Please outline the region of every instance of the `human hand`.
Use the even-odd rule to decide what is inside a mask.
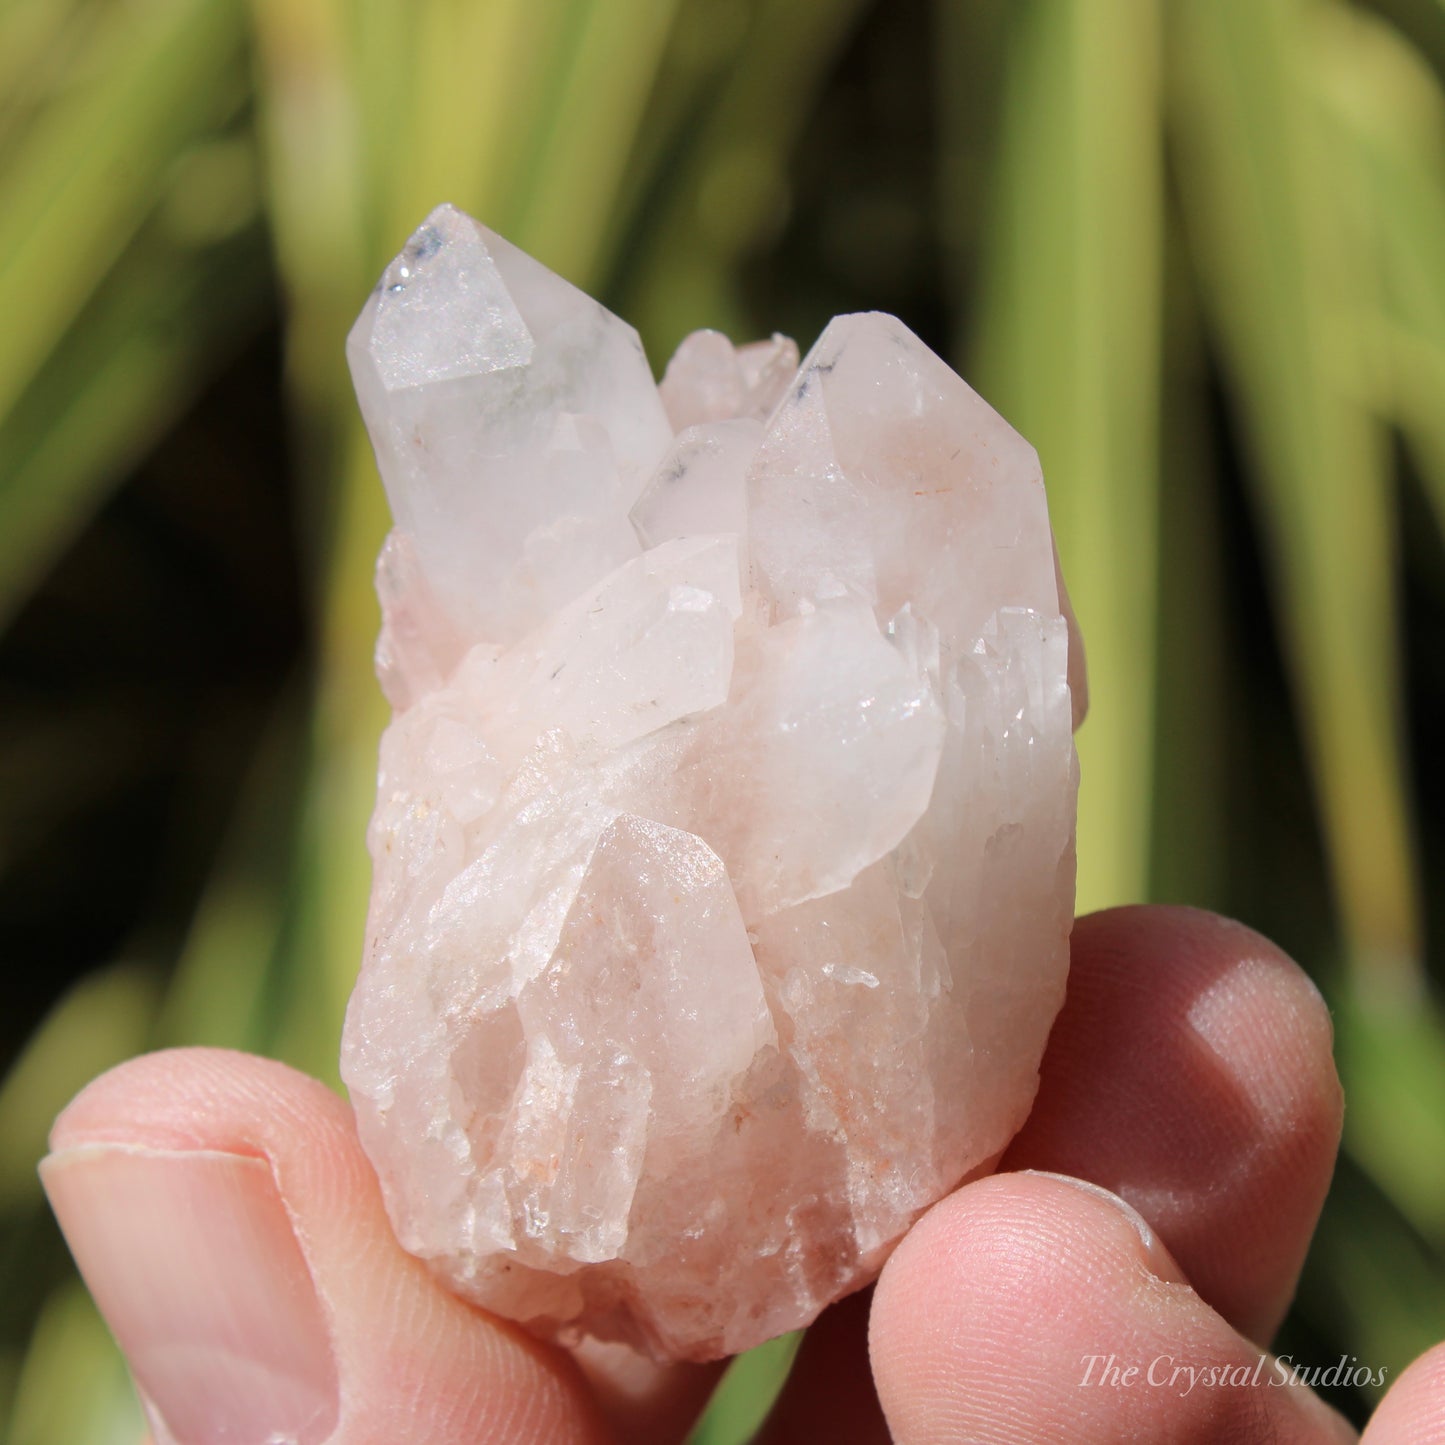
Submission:
[[[1354,1434],[1305,1387],[1278,1385],[1283,1369],[1261,1353],[1287,1307],[1332,1171],[1342,1115],[1327,1012],[1311,984],[1279,951],[1242,926],[1184,909],[1134,908],[1093,915],[1077,925],[1068,1000],[1051,1038],[1036,1108],[995,1175],[958,1189],[914,1225],[875,1287],[829,1310],[809,1334],[763,1440],[855,1445],[894,1438],[902,1442],[1341,1441]],[[616,1440],[641,1445],[682,1439],[722,1366],[654,1367],[626,1351],[594,1346],[569,1354],[460,1302],[396,1243],[346,1105],[320,1085],[274,1062],[213,1050],[180,1050],[134,1059],[88,1086],[57,1120],[42,1178],[75,1255],[147,1398],[157,1445],[323,1445],[525,1445]],[[1428,1353],[1395,1383],[1364,1436],[1367,1445],[1445,1439],[1445,1346]],[[1205,1383],[1244,1367],[1254,1384]]]

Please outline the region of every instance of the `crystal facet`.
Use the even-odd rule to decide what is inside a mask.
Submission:
[[[715,1358],[798,1326],[872,1277],[917,1213],[998,1155],[1029,1111],[1046,1033],[1062,998],[1072,912],[1075,764],[1070,717],[1083,698],[1082,654],[1054,557],[1038,460],[1028,444],[898,320],[877,314],[838,317],[803,362],[785,337],[740,348],[712,331],[689,336],[656,386],[632,329],[469,218],[441,207],[390,266],[353,330],[348,352],[396,522],[377,569],[383,616],[377,668],[396,715],[382,742],[366,958],[347,1016],[342,1069],[399,1238],[464,1295],[545,1335],[622,1340],[662,1358]]]
[[[626,515],[672,435],[637,334],[595,302],[457,210],[443,205],[429,217],[387,269],[350,335],[348,359],[397,527],[410,538],[429,586],[445,618],[467,637],[511,641],[578,594],[577,577],[593,582],[640,550]]]

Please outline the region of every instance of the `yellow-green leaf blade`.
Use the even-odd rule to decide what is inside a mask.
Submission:
[[[1360,290],[1370,285],[1370,260],[1350,245],[1361,229],[1348,207],[1357,199],[1332,166],[1306,82],[1312,20],[1320,7],[1297,0],[1190,0],[1177,8],[1175,112],[1184,196],[1208,308],[1230,374],[1253,463],[1250,474],[1274,571],[1275,595],[1332,864],[1336,896],[1355,959],[1378,981],[1413,989],[1418,939],[1402,762],[1397,744],[1399,692],[1387,460],[1383,436],[1361,399],[1360,359],[1339,343],[1338,313],[1358,309]]]
[[[1064,571],[1086,641],[1092,712],[1080,731],[1079,904],[1082,909],[1140,899],[1148,888],[1150,848],[1150,759],[1153,749],[1158,490],[1157,458],[1162,161],[1159,121],[1159,18],[1154,0],[1035,0],[1014,8],[992,221],[979,292],[983,321],[970,371],[987,397],[1040,451]]]

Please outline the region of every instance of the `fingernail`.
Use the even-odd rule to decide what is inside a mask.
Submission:
[[[51,1155],[41,1163],[41,1179],[84,1280],[113,1333],[152,1412],[157,1437],[183,1445],[320,1445],[334,1430],[339,1406],[336,1367],[320,1302],[268,1164],[261,1159],[213,1151],[165,1151],[107,1144],[77,1146]]]
[[[1147,1265],[1153,1274],[1166,1281],[1176,1283],[1188,1283],[1172,1255],[1143,1216],[1137,1210],[1118,1195],[1096,1184],[1073,1176],[1040,1170],[1020,1171],[1036,1177],[1049,1179],[1065,1184],[1106,1204],[1125,1219],[1138,1236],[1143,1246]]]

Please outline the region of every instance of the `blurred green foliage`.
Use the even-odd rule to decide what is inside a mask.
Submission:
[[[369,580],[385,509],[342,364],[344,332],[383,263],[438,200],[459,203],[639,324],[655,363],[692,327],[811,337],[833,311],[891,308],[953,359],[1041,450],[1063,560],[1088,641],[1094,710],[1081,735],[1080,908],[1152,896],[1218,906],[1275,935],[1310,966],[1334,1006],[1349,1107],[1345,1156],[1287,1333],[1297,1359],[1355,1354],[1392,1372],[1445,1331],[1445,1030],[1439,996],[1445,857],[1445,648],[1445,5],[1435,0],[218,0],[0,0],[0,906],[12,977],[0,1115],[0,1421],[17,1445],[133,1439],[135,1410],[109,1340],[67,1265],[33,1175],[48,1119],[86,1078],[146,1047],[194,1041],[262,1050],[334,1080],[339,1020],[359,953],[368,877],[362,842],[383,708],[369,668],[376,613]],[[790,1357],[787,1343],[744,1365],[698,1434],[711,1445],[743,1438]]]

